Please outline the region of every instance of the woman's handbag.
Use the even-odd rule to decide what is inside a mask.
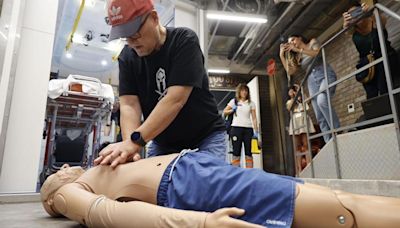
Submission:
[[[356,80],[364,84],[369,82],[374,78],[375,74],[375,66],[371,66],[371,67],[355,75],[356,79]],[[371,53],[364,57],[360,58],[359,62],[356,66],[357,69],[359,69],[371,63],[375,60],[373,52],[371,52]]]

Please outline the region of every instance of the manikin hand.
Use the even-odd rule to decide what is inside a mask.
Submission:
[[[216,227],[221,228],[262,228],[263,226],[258,225],[250,223],[237,219],[236,219],[229,216],[234,216],[236,217],[244,215],[245,211],[246,210],[232,207],[234,208],[225,208],[217,210],[214,212],[208,215],[205,224],[205,228],[212,228]]]
[[[112,144],[109,145],[105,148],[99,153],[99,157],[94,160],[94,164],[97,165],[110,165],[111,163],[111,167],[114,168],[118,165],[121,164],[131,161],[136,161],[140,159],[140,157],[139,152],[141,148],[139,145],[135,144],[129,140],[124,141]]]

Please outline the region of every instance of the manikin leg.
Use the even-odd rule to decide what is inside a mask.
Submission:
[[[399,227],[400,223],[400,199],[394,198],[374,196],[360,195],[338,191],[334,191],[328,188],[310,184],[299,184],[296,193],[295,219],[294,217],[293,227],[354,227],[358,228],[371,227],[379,227],[392,228]]]

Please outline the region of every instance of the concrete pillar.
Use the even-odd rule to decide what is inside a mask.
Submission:
[[[16,63],[14,73],[12,70],[9,72],[14,80],[13,88],[9,90],[12,96],[10,101],[8,121],[5,134],[5,140],[3,152],[3,158],[1,162],[0,185],[0,193],[27,193],[36,191],[36,184],[38,177],[39,161],[41,146],[41,140],[44,121],[47,97],[47,88],[51,64],[52,53],[56,22],[57,18],[58,1],[50,0],[13,0],[14,4],[25,4],[23,9],[16,9],[11,13],[20,15],[18,19],[21,24],[20,34],[17,35],[20,39],[18,51],[16,55],[10,55],[4,60]]]

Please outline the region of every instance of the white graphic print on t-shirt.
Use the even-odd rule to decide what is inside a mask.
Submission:
[[[164,69],[160,67],[156,74],[156,78],[157,88],[155,91],[159,96],[158,100],[162,99],[166,94],[167,93],[166,86],[166,74]]]

